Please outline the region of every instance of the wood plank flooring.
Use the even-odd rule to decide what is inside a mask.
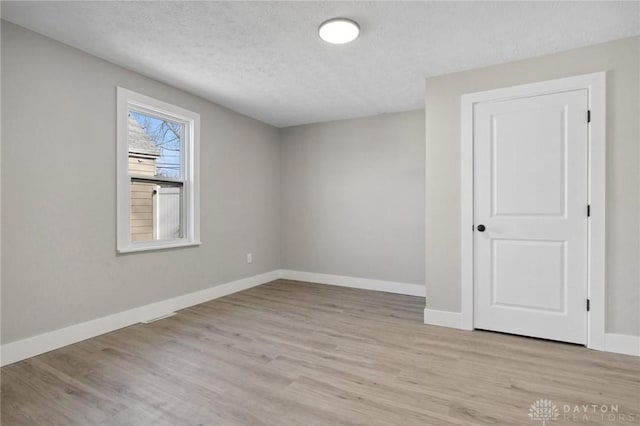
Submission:
[[[150,324],[138,324],[2,368],[2,425],[112,425],[116,426],[187,425],[274,425],[542,425],[528,417],[530,405],[539,399],[550,399],[559,407],[560,417],[553,424],[640,424],[640,358],[588,350],[584,347],[482,331],[467,332],[422,324],[424,302],[422,298],[282,280],[180,311],[178,315]],[[578,420],[563,418],[564,405],[598,405],[596,413],[579,414]],[[600,415],[601,405],[618,405],[615,418]]]

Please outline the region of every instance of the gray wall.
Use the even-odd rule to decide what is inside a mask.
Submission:
[[[280,226],[280,164],[279,133],[277,129],[129,71],[9,23],[2,21],[2,247],[2,344],[142,305],[279,268]],[[115,142],[116,85],[173,103],[201,114],[201,234],[203,245],[198,247],[116,256]],[[246,265],[246,252],[253,252],[254,264]]]
[[[282,264],[285,269],[412,283],[424,284],[424,111],[414,111],[363,118],[314,124],[282,129]]]
[[[607,332],[635,335],[640,335],[640,88],[640,38],[631,38],[532,59],[426,79],[426,199],[426,291],[428,308],[449,311],[460,311],[460,234],[459,230],[460,210],[460,144],[459,139],[460,95],[467,93],[600,71],[607,71],[607,236],[606,283],[607,309],[606,326]]]
[[[419,111],[277,129],[8,23],[2,22],[2,324],[2,344],[208,287],[280,268],[420,284],[426,282],[428,308],[459,311],[459,99],[463,93],[604,70],[608,70],[608,121],[607,330],[611,332],[640,335],[640,172],[639,39],[635,38],[502,65],[428,79],[426,83],[426,113]],[[116,256],[115,247],[115,87],[119,85],[201,113],[202,247]],[[245,264],[245,253],[254,253],[254,264]],[[425,187],[425,118],[427,147]]]

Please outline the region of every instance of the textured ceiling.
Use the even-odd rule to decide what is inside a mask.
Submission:
[[[424,101],[424,77],[511,61],[640,34],[640,2],[54,2],[12,2],[2,1],[2,18],[146,75],[193,93],[242,113],[279,127],[337,119],[422,108]],[[340,46],[326,44],[317,37],[317,25],[332,17],[348,17],[360,23],[362,33],[354,43]]]

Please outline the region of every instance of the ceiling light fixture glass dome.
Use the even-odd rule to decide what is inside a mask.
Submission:
[[[359,35],[360,30],[359,26],[355,21],[345,18],[335,18],[324,22],[320,26],[318,30],[319,37],[326,42],[333,44],[343,44],[348,43],[356,39]]]

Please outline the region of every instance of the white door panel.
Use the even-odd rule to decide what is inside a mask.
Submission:
[[[491,283],[492,289],[492,295],[491,306],[523,308],[553,312],[561,312],[565,311],[566,265],[566,242],[558,241],[508,240],[492,239],[492,254],[495,265],[520,265],[519,269],[511,268],[494,269]],[[522,261],[527,259],[536,259],[535,262]]]
[[[474,326],[480,328],[578,343],[586,343],[587,254],[588,142],[586,115],[587,105],[587,90],[579,90],[505,101],[481,103],[474,106],[474,122],[475,224],[486,226],[485,232],[475,232],[474,285]]]

